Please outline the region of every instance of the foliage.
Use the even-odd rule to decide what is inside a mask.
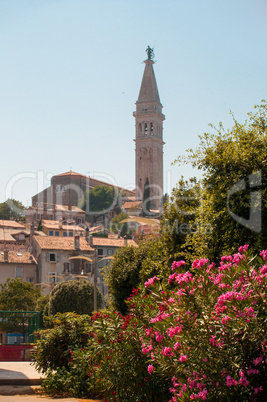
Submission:
[[[174,259],[182,258],[187,261],[191,261],[191,248],[186,245],[186,240],[189,234],[197,232],[197,227],[195,221],[196,214],[201,204],[202,189],[200,184],[195,177],[188,180],[187,182],[182,176],[177,185],[173,190],[169,201],[165,203],[163,218],[161,222],[161,232],[160,239],[164,246],[168,251],[170,265]]]
[[[144,187],[143,199],[142,206],[142,215],[145,216],[150,215],[151,204],[150,197],[150,187],[149,180],[147,177],[146,180]]]
[[[8,200],[2,203],[0,203],[0,219],[9,220],[23,220],[25,216],[25,207],[21,202],[14,199],[8,199]]]
[[[172,379],[172,401],[186,401],[195,399],[229,401],[266,400],[267,394],[266,380],[267,376],[266,308],[267,265],[265,263],[267,251],[262,252],[259,258],[253,257],[246,251],[248,246],[243,246],[236,255],[223,256],[218,269],[206,259],[195,260],[189,272],[184,261],[174,262],[172,266],[174,273],[169,276],[168,285],[159,282],[157,277],[152,278],[144,284],[151,293],[135,296],[131,301],[135,315],[147,318],[149,324],[144,330],[142,349],[145,355],[150,356],[150,362],[148,369],[151,375],[166,375]]]
[[[126,213],[122,212],[118,213],[120,214],[114,216],[111,221],[110,228],[110,229],[113,233],[117,233],[120,232],[120,236],[123,237],[127,234],[130,233],[129,228],[127,223],[121,223],[121,221],[128,218],[128,216]]]
[[[37,300],[41,295],[40,288],[36,285],[29,282],[25,282],[17,278],[13,279],[8,278],[4,284],[0,284],[0,310],[19,311],[34,311],[36,304]]]
[[[102,186],[95,186],[92,190],[86,191],[83,197],[80,201],[80,208],[84,210],[89,215],[100,215],[115,207],[117,203],[117,198],[118,196],[116,187]]]
[[[267,250],[260,253],[260,257],[252,257],[248,250],[248,246],[240,247],[238,254],[222,256],[218,268],[206,259],[195,260],[189,270],[183,260],[172,263],[172,271],[167,280],[160,280],[155,276],[147,280],[144,286],[134,290],[128,300],[129,314],[124,317],[115,312],[100,312],[91,317],[91,322],[87,321],[86,316],[81,317],[64,315],[54,319],[57,326],[42,333],[37,345],[36,360],[38,366],[47,374],[44,386],[47,392],[62,395],[83,396],[100,395],[110,401],[124,402],[126,398],[130,402],[152,401],[169,402],[186,401],[198,399],[210,401],[265,401],[267,396],[267,344],[266,340],[267,264]]]
[[[51,318],[46,318],[49,329],[41,330],[38,335],[37,345],[33,353],[33,357],[35,362],[36,367],[41,373],[51,372],[55,370],[64,368],[68,369],[70,358],[71,360],[71,350],[84,347],[87,343],[90,336],[90,317],[86,315],[79,316],[73,313],[66,313],[64,314],[57,314]]]
[[[255,105],[255,113],[248,113],[249,117],[244,124],[240,124],[233,117],[234,125],[230,131],[225,131],[221,123],[214,134],[205,133],[200,139],[199,147],[195,150],[189,149],[185,157],[178,157],[177,163],[191,163],[193,167],[203,170],[203,194],[201,204],[197,211],[195,222],[197,231],[188,235],[186,243],[193,251],[195,257],[206,256],[214,260],[220,255],[226,253],[232,253],[240,243],[249,243],[255,252],[264,247],[267,231],[267,203],[266,199],[267,183],[266,147],[267,143],[267,103],[263,100],[260,105]]]
[[[92,314],[94,307],[94,285],[90,282],[84,279],[80,279],[78,280],[74,280],[64,281],[57,284],[53,289],[50,294],[48,309],[49,315],[53,315],[57,313],[74,312],[77,314]],[[102,305],[102,297],[100,292],[97,287],[97,303],[99,309]]]
[[[46,294],[48,295],[44,295],[38,298],[36,304],[36,311],[39,311],[41,315],[41,326],[43,329],[44,325],[44,322],[45,318],[48,314],[48,308],[50,296],[50,294]]]
[[[35,311],[36,303],[41,294],[40,289],[38,286],[28,282],[25,282],[17,278],[15,279],[11,279],[9,278],[4,284],[0,284],[0,310],[9,311]],[[22,315],[10,314],[1,313],[2,322],[1,323],[1,329],[6,332],[22,332],[24,336],[26,329],[25,322],[26,318]]]

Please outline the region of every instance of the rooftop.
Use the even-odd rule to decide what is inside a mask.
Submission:
[[[37,264],[37,263],[33,256],[28,252],[24,251],[20,252],[12,251],[8,251],[8,263],[25,264]],[[5,263],[4,258],[4,251],[0,252],[0,263]]]
[[[71,251],[75,250],[75,245],[74,247],[75,240],[74,236],[70,238],[64,237],[58,237],[48,236],[44,237],[38,236],[34,236],[34,239],[41,249],[52,250],[56,250]],[[80,250],[83,251],[93,251],[93,250],[88,244],[84,238],[80,238]]]

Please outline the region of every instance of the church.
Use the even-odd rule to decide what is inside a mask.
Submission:
[[[154,62],[153,60],[154,56],[153,49],[148,46],[146,50],[148,58],[144,61],[145,67],[135,111],[133,115],[135,119],[135,191],[118,188],[119,192],[124,194],[126,201],[141,205],[144,197],[145,183],[149,186],[150,202],[150,209],[158,212],[162,204],[163,194],[163,122],[166,118],[162,112],[162,106],[160,99],[153,67]],[[86,190],[90,190],[96,186],[107,186],[112,187],[112,185],[75,172],[70,171],[52,177],[50,186],[32,197],[32,208],[39,208],[41,205],[44,210],[53,208],[50,206],[62,205],[77,207]]]

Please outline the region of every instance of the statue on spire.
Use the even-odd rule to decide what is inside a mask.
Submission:
[[[154,53],[153,48],[152,48],[148,45],[147,49],[146,49],[148,60],[152,60],[155,56]]]

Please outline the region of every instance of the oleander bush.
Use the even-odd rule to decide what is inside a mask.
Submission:
[[[260,256],[252,257],[247,246],[242,246],[237,254],[223,256],[218,267],[206,259],[195,260],[190,268],[182,261],[175,261],[172,265],[173,272],[165,281],[155,276],[138,289],[133,289],[131,297],[127,301],[129,313],[126,317],[111,311],[100,312],[91,317],[87,328],[88,338],[85,345],[73,340],[59,351],[68,359],[53,373],[50,368],[55,368],[57,364],[46,364],[44,350],[49,353],[46,343],[51,342],[49,330],[42,332],[41,339],[37,346],[36,362],[38,367],[48,374],[45,383],[47,393],[64,394],[64,388],[70,396],[81,396],[98,395],[105,397],[107,401],[128,402],[154,401],[163,402],[172,402],[198,400],[217,401],[267,401],[267,310],[267,250],[261,252]],[[74,319],[64,316],[63,320]]]

